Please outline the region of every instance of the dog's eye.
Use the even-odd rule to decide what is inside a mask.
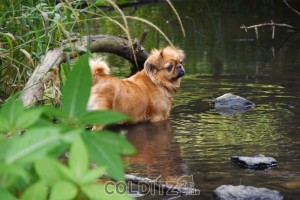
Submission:
[[[166,70],[170,72],[172,70],[173,66],[171,63],[166,69],[168,69]]]

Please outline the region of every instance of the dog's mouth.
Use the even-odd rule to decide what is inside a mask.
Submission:
[[[179,67],[181,68],[176,68],[177,72],[177,76],[172,78],[173,81],[177,80],[183,76],[185,75],[185,71],[183,67]]]

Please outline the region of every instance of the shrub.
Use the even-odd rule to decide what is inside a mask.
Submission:
[[[109,196],[105,192],[103,184],[97,183],[97,179],[105,174],[114,179],[120,181],[124,180],[124,169],[120,155],[134,153],[135,149],[126,139],[124,135],[113,133],[107,130],[97,131],[89,131],[86,127],[90,124],[94,124],[105,125],[129,120],[125,115],[111,111],[86,111],[87,103],[90,94],[91,82],[91,74],[88,65],[88,55],[84,55],[77,61],[67,79],[63,89],[62,108],[57,108],[47,105],[36,107],[24,108],[22,101],[15,96],[11,98],[1,107],[0,114],[0,130],[1,134],[0,147],[0,199],[4,199],[8,200],[19,199],[25,200],[30,199],[36,199],[40,200],[47,199],[55,200],[72,199],[115,199],[118,194],[114,193],[115,196]],[[67,164],[59,161],[66,152],[69,154]],[[121,195],[117,198],[127,199],[130,197]],[[90,163],[95,163],[94,167],[90,167]],[[112,185],[110,191],[114,190]]]

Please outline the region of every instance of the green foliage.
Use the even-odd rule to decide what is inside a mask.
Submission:
[[[41,58],[49,49],[61,46],[74,39],[72,36],[74,32],[84,35],[88,34],[90,28],[88,24],[94,21],[108,29],[115,30],[117,26],[118,34],[125,34],[129,41],[133,42],[132,35],[132,30],[129,30],[129,21],[139,21],[156,30],[171,44],[171,42],[159,27],[143,18],[126,16],[117,5],[130,2],[132,1],[122,0],[115,1],[109,0],[85,1],[80,0],[68,1],[29,0],[1,0],[0,7],[0,72],[1,80],[0,89],[4,94],[0,99],[5,99],[9,96],[22,89],[28,79],[28,75],[32,74],[34,69],[40,61]],[[184,31],[181,20],[178,14],[170,1],[167,1],[173,11],[176,15],[184,35]],[[104,12],[101,6],[111,6],[115,12]],[[63,65],[61,71],[67,76],[69,72],[68,66]],[[73,51],[70,47],[64,49],[66,50]],[[102,35],[108,33],[98,33]]]
[[[85,56],[77,62],[78,67],[74,68],[72,73],[68,78],[68,82],[66,82],[65,86],[63,89],[64,94],[62,99],[63,107],[63,111],[67,114],[68,118],[72,119],[83,114],[84,113],[86,113],[86,103],[88,100],[90,94],[90,90],[87,90],[91,84],[91,80],[90,71],[88,70],[89,66],[84,63],[88,63],[88,58],[89,57]],[[87,69],[84,68],[86,67]]]
[[[45,106],[25,108],[22,101],[15,96],[6,101],[0,109],[0,199],[41,199],[128,199],[128,196],[120,196],[116,193],[110,196],[104,192],[104,186],[95,181],[104,174],[118,180],[124,180],[124,167],[120,155],[134,153],[135,150],[125,137],[108,131],[88,131],[86,127],[93,124],[102,126],[131,120],[126,116],[112,111],[86,111],[91,85],[91,75],[87,63],[87,55],[79,59],[71,71],[69,59],[67,63],[61,66],[60,77],[68,77],[62,89],[62,102],[61,109],[51,106]],[[67,1],[29,0],[2,0],[0,4],[0,92],[0,104],[9,96],[21,90],[41,58],[49,49],[64,45],[67,41],[73,41],[72,34],[75,30],[83,35],[88,32],[88,22],[92,20],[99,22],[103,19],[119,27],[127,37],[130,42],[132,40],[127,19],[140,21],[157,30],[171,43],[165,34],[154,24],[138,17],[127,17],[117,4],[129,2],[125,0],[114,1],[109,0],[85,1],[87,7],[81,7],[83,0]],[[114,12],[113,17],[109,16],[99,6],[112,6]],[[69,155],[67,164],[59,161],[67,151]],[[115,190],[114,186],[109,185],[109,191]],[[95,164],[94,168],[89,167],[91,162]]]
[[[99,131],[90,131],[86,129],[87,125],[93,124],[102,125],[126,121],[128,118],[122,114],[110,111],[95,111],[89,112],[86,110],[91,86],[91,75],[88,65],[88,55],[83,55],[76,63],[66,81],[63,91],[63,104],[61,109],[50,106],[44,106],[29,108],[24,107],[22,101],[14,97],[10,98],[0,109],[0,130],[1,134],[0,143],[0,199],[14,200],[19,199],[25,200],[30,199],[49,200],[92,199],[109,199],[113,198],[126,199],[130,197],[114,194],[114,197],[105,193],[104,186],[97,182],[97,179],[105,174],[117,180],[124,180],[124,167],[120,155],[123,154],[131,154],[136,151],[123,135],[116,134],[105,130]],[[67,151],[69,155],[67,165],[59,160]],[[95,163],[94,167],[90,167],[90,163]],[[116,188],[110,188],[111,191]]]

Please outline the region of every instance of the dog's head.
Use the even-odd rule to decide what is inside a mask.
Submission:
[[[170,91],[177,91],[180,85],[180,78],[186,73],[182,64],[184,57],[184,52],[180,49],[173,47],[169,46],[159,50],[156,49],[152,50],[147,60],[145,61],[144,68],[146,72],[152,81],[156,84],[160,85],[164,87]]]

